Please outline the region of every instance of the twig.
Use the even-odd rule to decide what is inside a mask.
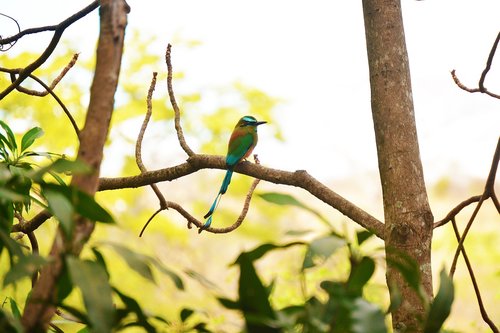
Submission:
[[[500,39],[500,32],[499,32],[491,49],[488,57],[486,65],[480,77],[479,84],[479,88],[469,88],[460,82],[460,81],[456,75],[456,71],[454,70],[451,71],[452,78],[458,87],[468,92],[473,93],[479,92],[484,93],[494,98],[500,99],[500,95],[491,92],[484,86],[484,82],[489,71]]]
[[[53,37],[49,44],[42,54],[32,63],[22,70],[16,80],[12,83],[0,93],[0,100],[2,99],[19,86],[29,75],[46,61],[55,49],[65,29],[75,22],[91,12],[99,6],[99,1],[95,1],[77,13],[64,20],[56,26],[45,27],[36,29],[32,29],[29,33],[51,30],[55,27]],[[28,33],[26,31],[20,33],[15,36],[1,40],[0,39],[0,44],[10,43],[12,40],[16,40]]]
[[[18,40],[16,40],[6,43],[0,43],[0,51],[5,52],[7,51],[14,46],[17,41]],[[17,20],[12,17],[2,13],[0,13],[0,15],[1,15],[10,19],[16,24],[19,33],[21,31],[20,28],[20,26]],[[9,44],[9,47],[5,49],[2,47],[6,44]],[[2,40],[2,38],[0,35],[0,40]]]
[[[486,76],[490,69],[500,38],[500,32],[499,32],[492,47],[490,51],[485,68],[482,73],[479,82],[479,88],[481,92],[485,92],[486,88],[484,87],[484,83]]]
[[[168,71],[167,81],[169,98],[173,108],[174,112],[174,122],[177,135],[180,145],[187,155],[191,157],[195,154],[186,142],[184,136],[182,128],[180,122],[180,111],[176,101],[172,85],[172,75],[171,52],[171,44],[168,44],[165,57]]]
[[[212,227],[204,228],[204,224],[197,225],[198,229],[198,233],[200,233],[204,230],[215,233],[226,233],[230,232],[234,230],[240,226],[244,220],[248,211],[251,199],[256,188],[260,181],[257,177],[253,182],[248,192],[241,212],[237,220],[231,225],[227,227],[223,228],[214,228]],[[260,162],[257,154],[253,154],[254,158],[255,164],[260,165]]]
[[[477,202],[481,199],[481,195],[477,195],[469,198],[470,199],[465,200],[459,204],[448,213],[442,220],[435,222],[433,228],[436,228],[444,225],[448,223],[466,207],[475,202]]]
[[[498,167],[500,156],[500,137],[499,137],[496,149],[494,155],[493,160],[483,193],[480,198],[466,226],[460,240],[456,251],[454,257],[452,264],[451,270],[454,271],[455,269],[459,254],[463,247],[464,242],[467,235],[470,229],[475,218],[481,207],[483,202],[489,198],[492,197],[492,198],[496,196],[494,192],[494,183],[495,177]]]
[[[480,292],[474,273],[472,266],[470,262],[464,246],[461,250],[471,279],[476,296],[481,315],[483,319],[489,326],[493,332],[498,333],[498,329],[493,322],[489,317],[484,306]],[[456,222],[455,217],[451,217],[451,221],[456,238],[459,243],[461,239]],[[454,268],[452,272],[450,269],[450,277],[453,278],[454,272]]]
[[[147,98],[147,111],[136,142],[135,152],[136,162],[141,172],[147,172],[147,170],[143,163],[142,158],[142,144],[144,135],[152,113],[152,97],[154,89],[156,84],[157,72],[153,72],[153,76],[148,93]],[[150,185],[155,193],[159,200],[161,209],[168,209],[165,199],[161,192],[155,183]]]
[[[47,220],[52,216],[51,213],[46,210],[45,210],[39,213],[38,213],[38,214],[30,220],[23,223],[19,223],[12,226],[12,232],[21,232],[25,234],[27,234],[35,230],[40,226]]]
[[[248,162],[241,162],[235,168],[235,172],[277,184],[289,185],[301,188],[307,191],[331,207],[339,211],[363,227],[371,231],[381,239],[385,239],[385,228],[383,223],[371,215],[341,196],[309,174],[304,170],[298,170],[294,172],[274,169]],[[151,171],[137,175],[128,177],[106,178],[100,178],[99,191],[120,189],[125,188],[135,188],[148,185],[154,183],[174,180],[193,173],[201,169],[205,168],[226,170],[225,158],[220,156],[196,154],[188,158],[187,162],[167,168]],[[169,208],[172,208],[169,203]]]
[[[25,88],[19,85],[16,89],[19,91],[27,94],[33,96],[43,97],[50,93],[51,90],[54,90],[57,85],[61,80],[74,65],[76,62],[78,58],[79,54],[74,54],[70,62],[65,66],[61,72],[52,82],[48,87],[50,88],[48,89],[44,87],[46,89],[42,91],[38,91]],[[18,69],[15,71],[18,73],[22,70]],[[29,77],[34,78],[34,75],[30,75]]]
[[[29,76],[31,78],[41,85],[56,101],[61,107],[63,111],[66,115],[70,121],[74,130],[78,137],[80,137],[80,131],[76,122],[71,114],[65,105],[61,100],[50,87],[46,85],[43,81],[31,73]],[[20,71],[20,69],[9,69],[0,67],[0,72],[6,72],[10,74],[12,81],[15,81],[15,74],[18,74]],[[25,93],[29,95],[38,96],[42,96],[37,94],[38,92],[31,90],[19,86],[15,88],[21,92]]]

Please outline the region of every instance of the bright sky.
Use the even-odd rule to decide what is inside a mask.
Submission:
[[[159,43],[147,51],[163,56],[167,42],[173,43],[173,58],[175,69],[186,73],[186,82],[201,90],[207,87],[226,85],[237,80],[256,87],[285,101],[275,110],[286,139],[284,144],[274,142],[265,127],[261,127],[259,145],[256,150],[265,165],[288,170],[305,169],[319,178],[355,176],[377,171],[376,152],[370,109],[370,98],[361,1],[314,0],[310,1],[274,0],[237,1],[233,0],[193,0],[159,1],[130,0],[129,29],[157,35]],[[484,95],[466,93],[455,86],[449,73],[454,68],[464,84],[475,88],[492,44],[499,30],[500,1],[496,0],[427,0],[423,1],[403,0],[405,28],[411,66],[416,116],[425,174],[430,181],[446,175],[486,177],[500,131],[500,101]],[[57,23],[87,5],[91,1],[38,0],[2,1],[1,11],[19,20],[22,29]],[[93,13],[68,29],[62,39],[78,39],[82,55],[93,55],[97,31],[97,13]],[[495,64],[485,83],[490,90],[500,93],[500,72]],[[43,38],[28,38],[17,45],[19,50],[26,48],[33,49]],[[198,40],[203,43],[197,48],[175,47],[178,40]],[[0,22],[0,34],[5,35],[6,23],[12,29],[11,23],[2,18]]]

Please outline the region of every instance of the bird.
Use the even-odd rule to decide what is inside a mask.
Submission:
[[[258,141],[257,128],[260,125],[267,123],[266,121],[258,121],[255,117],[247,115],[238,120],[229,140],[226,158],[226,164],[227,170],[219,191],[211,207],[204,217],[207,220],[200,230],[201,231],[210,227],[213,215],[219,203],[221,196],[226,193],[235,167],[238,163],[250,156]]]

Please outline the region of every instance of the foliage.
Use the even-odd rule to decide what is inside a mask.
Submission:
[[[26,132],[18,144],[12,130],[5,122],[0,121],[4,134],[0,133],[0,207],[1,211],[0,240],[0,254],[6,252],[11,266],[3,278],[2,286],[19,283],[22,279],[35,276],[42,267],[51,261],[51,257],[44,257],[34,253],[29,253],[19,244],[9,237],[15,217],[24,224],[23,213],[31,213],[33,201],[43,209],[47,209],[60,223],[61,229],[67,237],[71,237],[74,226],[75,216],[79,215],[96,222],[115,223],[109,213],[95,201],[93,197],[64,182],[62,174],[88,172],[89,168],[80,163],[59,158],[45,166],[38,166],[32,158],[43,156],[50,159],[56,154],[29,151],[28,148],[44,133],[40,128],[35,127]],[[93,248],[94,260],[82,259],[66,254],[64,262],[64,275],[58,280],[59,297],[57,305],[91,327],[93,332],[109,332],[114,328],[133,326],[141,326],[149,332],[155,331],[138,303],[116,288],[110,285],[106,264],[98,249]],[[153,277],[143,272],[151,273],[151,264],[172,278],[178,288],[183,288],[182,280],[172,271],[168,269],[155,260],[133,252],[122,246],[112,245],[129,264],[131,268],[140,272],[148,278]],[[17,303],[12,298],[8,298],[11,308],[10,313],[1,308],[0,315],[0,326],[4,332],[21,332],[20,313]],[[63,300],[77,287],[83,295],[86,313],[65,304]],[[115,294],[124,304],[120,307],[115,307],[113,300]],[[55,179],[56,183],[47,182],[47,174]],[[156,320],[165,320],[156,316]]]

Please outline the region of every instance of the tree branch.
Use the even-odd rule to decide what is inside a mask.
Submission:
[[[43,31],[54,30],[54,34],[52,39],[42,55],[29,65],[22,70],[16,80],[0,93],[0,100],[1,100],[20,85],[29,75],[46,61],[55,49],[65,29],[75,22],[91,12],[99,6],[99,1],[96,0],[86,7],[77,13],[71,16],[55,26],[51,26],[26,30],[12,37],[0,40],[0,44],[6,44],[16,40],[29,33],[34,33]]]
[[[488,73],[491,68],[492,62],[497,49],[498,44],[500,40],[500,32],[499,32],[493,44],[491,49],[487,60],[486,65],[480,77],[478,84],[479,88],[469,88],[460,82],[460,81],[456,75],[456,71],[454,70],[451,71],[452,78],[458,87],[468,92],[473,93],[479,92],[484,93],[494,98],[500,99],[500,95],[491,92],[484,86],[484,82]]]
[[[238,164],[235,168],[235,172],[277,184],[289,185],[301,188],[307,191],[317,198],[336,209],[353,220],[355,222],[372,232],[380,238],[384,240],[384,224],[374,217],[336,193],[303,170],[292,172],[269,168],[256,164],[244,161]],[[135,188],[163,181],[171,181],[193,173],[202,169],[217,169],[226,170],[225,157],[197,154],[189,157],[186,162],[172,167],[146,172],[139,175],[128,177],[106,178],[100,178],[99,191],[122,189],[123,188]]]
[[[168,71],[167,82],[168,88],[168,92],[170,99],[174,112],[174,122],[176,131],[178,138],[179,143],[182,148],[188,156],[192,156],[195,154],[186,142],[184,137],[182,128],[180,124],[180,111],[175,98],[172,85],[172,76],[171,51],[171,44],[168,44],[165,57]]]

